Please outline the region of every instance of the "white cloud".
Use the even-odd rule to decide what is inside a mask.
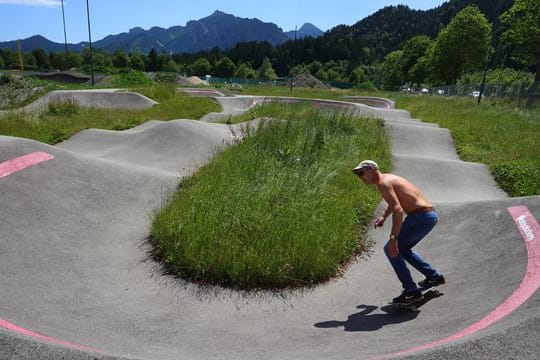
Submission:
[[[61,0],[0,0],[0,4],[4,4],[23,5],[27,6],[46,7],[54,7],[61,6]]]

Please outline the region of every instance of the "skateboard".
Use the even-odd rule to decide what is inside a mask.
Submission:
[[[443,295],[439,290],[435,289],[435,287],[428,288],[421,288],[422,293],[424,299],[413,302],[405,303],[400,303],[390,302],[391,305],[400,310],[406,310],[414,312],[418,310],[418,308],[434,298],[439,297]]]

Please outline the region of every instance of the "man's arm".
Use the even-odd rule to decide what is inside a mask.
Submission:
[[[382,216],[379,217],[375,222],[375,227],[381,227],[385,224],[384,223],[388,217],[392,212],[392,210],[390,206],[387,206],[386,210],[385,211]]]
[[[397,238],[401,229],[403,218],[404,211],[403,210],[393,187],[390,183],[384,182],[378,186],[379,191],[385,200],[389,204],[387,209],[392,215],[392,223],[391,238],[389,241],[389,253],[391,257],[396,257],[399,253]]]

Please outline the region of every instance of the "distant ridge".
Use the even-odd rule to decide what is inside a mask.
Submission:
[[[259,41],[267,41],[274,46],[279,45],[294,38],[294,30],[287,33],[273,23],[267,23],[255,18],[242,18],[216,10],[212,15],[196,20],[189,21],[185,26],[174,26],[169,28],[153,27],[148,30],[137,27],[131,29],[127,32],[108,36],[93,43],[95,47],[111,53],[117,50],[123,50],[127,52],[136,51],[147,53],[153,48],[159,51],[175,53],[192,53],[217,47],[224,50],[233,47],[240,42]],[[23,50],[28,52],[38,48],[50,52],[57,52],[64,51],[65,47],[63,43],[58,43],[51,41],[40,35],[21,40]],[[304,24],[297,34],[298,38],[309,36],[315,37],[320,36],[324,33],[312,24]],[[68,50],[80,52],[88,45],[87,41],[76,44],[68,44]],[[17,52],[17,40],[7,42],[0,42],[0,49],[7,48]]]
[[[306,23],[299,28],[296,32],[296,38],[298,39],[306,37],[312,37],[316,38],[323,35],[325,33],[324,32],[311,23]],[[295,31],[291,30],[284,33],[288,36],[289,39],[294,40],[295,38]]]

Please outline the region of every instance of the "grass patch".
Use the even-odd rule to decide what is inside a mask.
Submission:
[[[293,91],[290,91],[290,88],[285,86],[265,86],[247,85],[242,88],[241,93],[243,95],[272,96],[298,97],[305,98],[314,98],[334,100],[342,100],[342,97],[348,95],[358,95],[359,93],[352,90],[330,89],[306,88],[293,88]]]
[[[17,75],[13,75],[8,73],[3,73],[0,77],[0,110],[7,110],[21,107],[30,103],[40,97],[56,88],[55,84],[49,81],[41,80],[37,78]]]
[[[123,73],[116,75],[113,80],[113,87],[126,88],[136,86],[149,86],[153,84],[152,80],[142,72],[134,70],[130,70]]]
[[[177,92],[173,85],[165,84],[160,84],[134,90],[154,99],[160,103],[147,110],[107,109],[86,108],[82,109],[76,102],[70,101],[50,104],[46,109],[40,112],[28,113],[10,112],[2,116],[0,123],[0,134],[3,135],[27,138],[50,144],[56,144],[87,128],[95,128],[113,130],[119,130],[131,128],[149,120],[169,120],[182,118],[191,119],[197,119],[209,112],[220,111],[220,106],[213,100],[206,98],[196,98]]]
[[[157,257],[174,273],[189,280],[243,289],[297,287],[324,281],[336,275],[363,247],[364,231],[380,198],[374,189],[363,186],[350,171],[361,158],[375,158],[388,170],[391,162],[389,146],[380,121],[356,118],[346,113],[318,111],[306,104],[269,104],[254,110],[261,115],[286,120],[267,123],[240,143],[217,155],[213,162],[202,168],[193,177],[183,180],[173,199],[154,217],[152,239]]]
[[[413,116],[431,122],[437,123],[441,126],[450,129],[454,139],[457,150],[462,160],[483,163],[489,167],[495,179],[501,187],[505,191],[511,196],[525,196],[540,195],[540,109],[523,109],[508,101],[484,99],[480,105],[476,105],[476,99],[454,97],[450,98],[446,97],[409,96],[401,95],[396,98],[396,107],[409,110]]]

